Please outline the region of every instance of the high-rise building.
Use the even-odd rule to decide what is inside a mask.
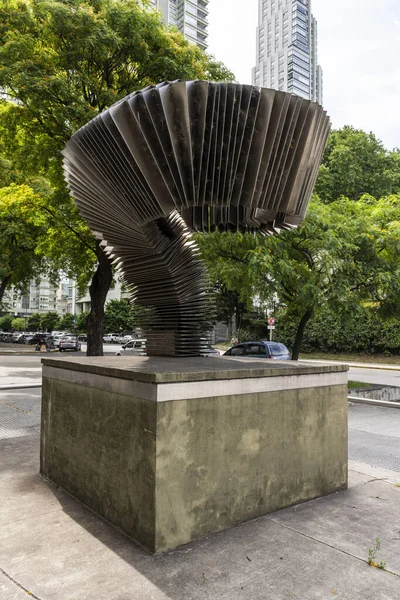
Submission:
[[[256,66],[253,70],[253,83],[258,86],[267,87],[296,94],[322,104],[323,100],[323,84],[322,69],[317,63],[317,22],[311,12],[311,0],[259,0],[259,24],[257,30],[257,45]]]
[[[60,315],[64,315],[67,311],[68,287],[67,281],[63,278],[57,285],[51,282],[45,277],[39,280],[30,282],[25,294],[23,294],[12,287],[4,293],[3,303],[6,311],[19,317],[27,317],[34,313],[56,312]]]
[[[208,0],[151,0],[152,5],[160,11],[166,24],[175,26],[188,40],[203,49],[207,49],[208,5]]]

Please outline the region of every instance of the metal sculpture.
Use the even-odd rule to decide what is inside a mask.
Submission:
[[[290,94],[251,86],[200,81],[178,81],[159,84],[131,94],[99,115],[73,135],[64,151],[64,166],[67,183],[81,213],[133,291],[137,304],[153,308],[152,323],[147,332],[147,354],[180,356],[199,355],[201,332],[209,316],[204,269],[189,231],[247,231],[273,234],[283,228],[299,225],[305,215],[329,132],[329,119],[320,105]]]

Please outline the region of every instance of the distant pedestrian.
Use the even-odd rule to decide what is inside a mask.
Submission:
[[[235,336],[233,336],[231,340],[231,344],[234,345],[238,344],[238,338]]]

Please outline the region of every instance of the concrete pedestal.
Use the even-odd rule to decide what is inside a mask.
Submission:
[[[71,357],[70,359],[44,358],[41,448],[41,473],[152,552],[161,552],[278,509],[347,488],[347,366],[221,358],[184,359],[139,357]]]

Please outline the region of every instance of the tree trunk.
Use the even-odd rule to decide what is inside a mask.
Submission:
[[[2,300],[6,289],[11,279],[11,275],[8,275],[1,281],[0,286],[0,304]]]
[[[314,308],[312,307],[305,312],[302,317],[299,323],[297,330],[292,352],[292,360],[298,360],[303,339],[305,328],[308,322],[311,318],[313,314]]]
[[[112,270],[110,262],[100,246],[100,242],[96,242],[96,253],[98,260],[98,266],[90,284],[89,290],[91,301],[91,309],[87,321],[87,356],[103,356],[104,313],[104,308],[107,294],[112,282]]]

